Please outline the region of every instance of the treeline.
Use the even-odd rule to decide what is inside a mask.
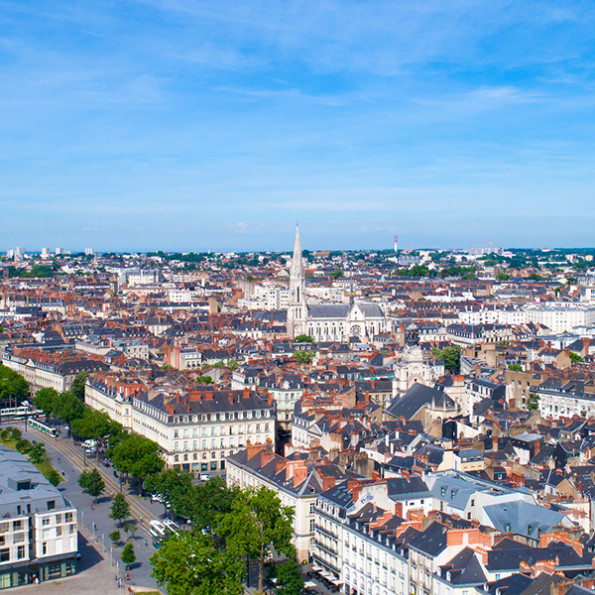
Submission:
[[[243,583],[246,577],[246,558],[258,564],[258,591],[263,592],[265,563],[273,551],[288,556],[288,560],[276,569],[277,579],[276,592],[288,595],[299,595],[303,586],[291,539],[294,508],[282,506],[275,492],[265,487],[242,490],[235,486],[227,487],[221,478],[213,478],[201,485],[193,485],[192,474],[169,469],[147,478],[146,489],[162,496],[174,514],[190,520],[193,530],[170,537],[151,558],[153,574],[160,586],[165,587],[170,595],[212,595],[217,594],[238,595],[244,592]],[[192,566],[188,565],[188,559],[192,559]]]
[[[73,435],[83,440],[92,439],[105,448],[106,457],[111,459],[116,470],[127,475],[143,481],[151,474],[158,473],[165,467],[158,444],[146,437],[128,432],[120,423],[110,419],[107,413],[92,409],[84,404],[84,382],[88,374],[84,372],[78,375],[73,384],[73,390],[61,393],[51,388],[39,389],[34,398],[34,405],[43,411],[47,418],[59,419],[70,426]]]

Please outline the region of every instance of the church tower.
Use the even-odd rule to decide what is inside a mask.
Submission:
[[[289,295],[287,317],[287,328],[289,336],[293,338],[305,332],[307,312],[307,308],[305,300],[305,273],[299,231],[299,226],[296,226],[296,233],[292,260],[290,272]]]

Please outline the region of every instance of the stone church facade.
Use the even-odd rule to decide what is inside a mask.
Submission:
[[[376,303],[350,299],[350,303],[307,304],[305,290],[305,273],[299,232],[296,228],[293,256],[290,271],[289,300],[287,312],[287,321],[288,335],[294,338],[301,334],[310,335],[316,342],[327,341],[346,342],[352,337],[357,337],[364,341],[370,341],[376,335],[385,333],[390,330],[390,323],[381,308]]]

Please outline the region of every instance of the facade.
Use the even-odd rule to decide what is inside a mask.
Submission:
[[[50,484],[40,472],[20,454],[0,445],[0,589],[65,577],[76,572],[76,557],[78,546],[77,523],[77,510],[65,499],[57,488]]]
[[[306,299],[305,274],[299,231],[297,228],[292,261],[290,272],[290,279],[287,312],[287,328],[289,336],[294,338],[301,334],[308,334],[316,341],[346,341],[351,337],[357,337],[363,340],[370,340],[377,335],[389,332],[390,324],[381,308],[377,303],[351,300],[349,304],[343,303],[308,304]]]
[[[197,390],[173,394],[163,391],[129,390],[125,392],[96,380],[86,382],[85,403],[94,409],[105,412],[128,429],[155,441],[162,448],[164,459],[169,467],[198,472],[221,470],[225,468],[225,458],[249,444],[275,444],[275,408],[272,398],[266,399],[247,389],[235,391]]]
[[[32,386],[33,391],[43,388],[52,388],[59,392],[64,392],[70,389],[77,374],[82,371],[95,372],[109,370],[109,366],[102,361],[92,360],[76,360],[49,362],[38,361],[34,358],[5,353],[2,358],[2,364],[22,375]]]

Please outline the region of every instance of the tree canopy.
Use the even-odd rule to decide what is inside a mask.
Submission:
[[[151,558],[152,576],[156,578],[158,585],[166,588],[169,595],[239,595],[244,592],[243,581],[245,566],[245,561],[241,558],[230,556],[227,551],[217,547],[213,538],[198,531],[194,531],[170,537]]]
[[[460,374],[460,367],[461,351],[460,347],[455,345],[456,346],[447,346],[441,350],[437,348],[432,348],[432,353],[440,360],[444,362],[445,369],[454,374]]]
[[[160,448],[158,444],[138,434],[129,434],[122,441],[113,448],[112,457],[113,462],[118,470],[128,473],[133,476],[143,479],[149,475],[160,472],[164,466],[164,462],[160,455]]]
[[[10,399],[15,399],[19,403],[27,399],[29,388],[29,384],[23,377],[15,371],[1,364],[0,365],[0,401],[4,401]]]
[[[123,520],[129,517],[130,511],[130,506],[124,495],[120,492],[117,492],[114,497],[112,501],[110,514],[109,516],[116,521],[121,525]]]
[[[220,530],[227,540],[227,548],[230,553],[240,557],[247,556],[258,563],[259,570],[258,585],[258,590],[263,591],[264,564],[274,549],[278,553],[294,556],[294,550],[291,540],[292,534],[293,508],[282,506],[280,500],[274,491],[262,486],[258,488],[250,488],[240,491],[232,503],[231,510],[221,518]]]
[[[105,484],[99,472],[95,467],[90,470],[83,470],[78,479],[78,483],[81,488],[96,501],[99,496],[104,492]]]

